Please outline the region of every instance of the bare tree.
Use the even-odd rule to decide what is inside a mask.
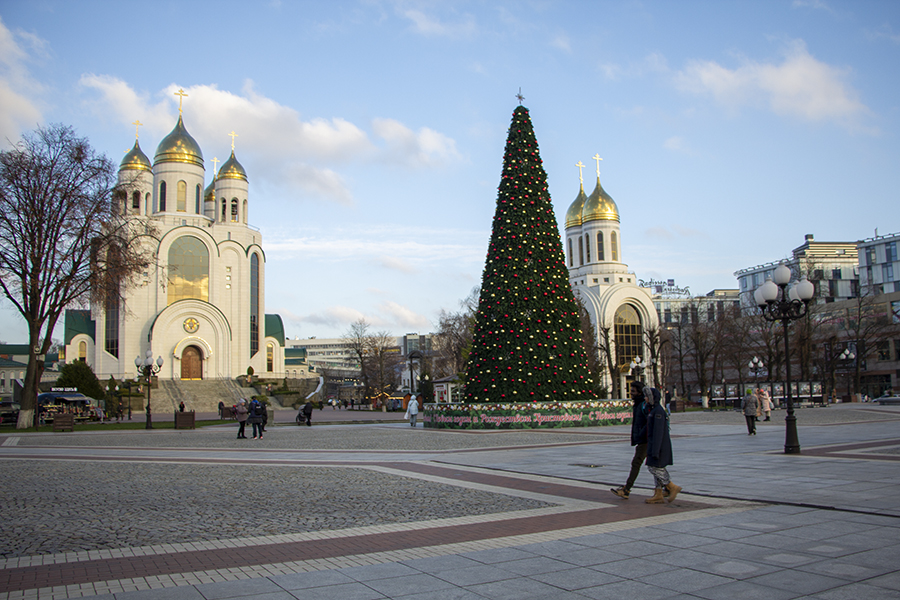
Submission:
[[[150,257],[135,240],[138,230],[114,208],[115,165],[105,156],[96,152],[85,138],[78,138],[71,127],[55,124],[26,135],[11,149],[0,153],[0,289],[24,318],[28,326],[29,350],[22,405],[17,428],[27,428],[36,422],[36,401],[39,383],[44,370],[44,357],[53,344],[51,336],[65,308],[89,300],[120,301],[133,276],[145,270],[150,263]]]
[[[619,372],[616,365],[615,349],[613,345],[614,333],[614,326],[602,319],[596,326],[597,336],[597,344],[599,352],[600,361],[605,363],[607,372],[610,376],[610,390],[612,398],[622,398],[622,390],[620,390]]]
[[[377,396],[396,388],[399,380],[399,372],[398,367],[401,361],[400,349],[396,344],[396,338],[386,331],[380,331],[367,337],[367,348],[366,353],[368,358],[366,367],[368,372],[366,380],[371,382]]]
[[[364,318],[360,318],[350,326],[341,339],[342,344],[349,348],[351,352],[358,362],[360,376],[363,383],[363,393],[364,397],[368,397],[370,389],[367,366],[368,356],[368,351],[370,344],[369,324]]]
[[[469,351],[471,347],[475,315],[481,288],[476,286],[465,299],[460,302],[460,310],[454,314],[442,309],[439,315],[438,331],[434,341],[434,376],[441,377],[464,373]]]
[[[584,346],[587,362],[588,369],[592,378],[592,389],[597,398],[606,398],[609,393],[609,389],[603,385],[603,372],[605,368],[601,360],[601,353],[590,317],[590,315],[580,298],[576,296],[576,301],[578,306],[579,316],[582,332],[582,341]]]

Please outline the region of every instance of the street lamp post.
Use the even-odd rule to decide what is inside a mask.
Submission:
[[[749,365],[750,373],[754,376],[755,380],[755,387],[758,388],[758,382],[759,376],[762,371],[765,367],[764,362],[760,359],[755,356],[750,360]]]
[[[160,371],[164,361],[160,355],[154,363],[152,350],[148,350],[144,359],[139,356],[135,358],[135,365],[140,375],[146,376],[147,382],[146,429],[152,429],[151,406],[151,377]]]
[[[852,361],[857,357],[849,348],[845,348],[839,356],[839,360],[844,361]],[[850,388],[850,373],[848,367],[847,372],[847,388],[848,396],[849,398],[851,393]]]
[[[646,364],[643,360],[641,356],[637,356],[632,359],[630,366],[630,371],[634,376],[637,381],[640,381],[643,371],[646,367]]]
[[[800,454],[800,448],[793,406],[791,374],[791,362],[789,352],[788,326],[791,321],[801,318],[807,314],[809,303],[815,292],[814,286],[804,277],[788,291],[787,287],[791,280],[791,269],[782,263],[775,269],[774,280],[768,279],[754,292],[754,298],[765,320],[772,322],[781,322],[783,326],[787,392],[786,436],[784,450],[785,454]]]

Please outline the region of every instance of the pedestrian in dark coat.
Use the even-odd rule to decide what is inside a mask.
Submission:
[[[673,464],[673,455],[669,429],[669,414],[661,404],[661,394],[657,388],[652,389],[644,388],[645,400],[650,406],[647,423],[647,463],[648,469],[655,478],[656,484],[654,496],[646,500],[647,503],[661,503],[665,501],[664,490],[669,492],[667,500],[671,503],[682,488],[672,483],[666,467]]]
[[[254,399],[250,405],[248,422],[251,424],[253,433],[253,439],[262,439],[262,433],[263,413],[265,410],[264,406],[258,400]]]
[[[612,488],[611,492],[622,498],[627,499],[643,464],[647,456],[647,422],[648,408],[644,401],[643,384],[638,381],[632,381],[630,388],[631,397],[633,402],[631,432],[631,444],[635,449],[630,472],[625,484],[617,488]]]
[[[748,431],[748,435],[756,435],[756,422],[759,409],[759,402],[757,396],[753,392],[753,390],[748,388],[741,405],[746,420]]]
[[[311,426],[311,418],[313,411],[313,406],[311,401],[308,401],[302,409],[302,413],[305,418],[307,426]]]

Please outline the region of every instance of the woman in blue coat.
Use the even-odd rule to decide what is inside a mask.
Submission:
[[[682,488],[672,483],[666,467],[673,464],[673,455],[669,429],[669,415],[660,402],[661,395],[658,389],[644,387],[645,402],[651,405],[647,420],[647,465],[656,482],[654,496],[644,501],[648,503],[663,503],[665,499],[664,489],[668,491],[668,501],[672,502]]]

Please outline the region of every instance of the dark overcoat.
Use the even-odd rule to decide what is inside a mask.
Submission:
[[[673,464],[673,455],[670,437],[668,412],[657,402],[649,412],[647,424],[648,452],[646,465],[656,467],[665,467]]]

